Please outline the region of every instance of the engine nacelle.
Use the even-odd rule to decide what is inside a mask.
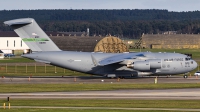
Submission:
[[[148,60],[150,64],[150,68],[155,69],[160,69],[161,67],[161,59],[150,59],[152,60]]]
[[[159,59],[150,59],[152,60],[141,61],[137,61],[127,65],[128,68],[133,68],[134,70],[143,71],[149,71],[151,69],[160,69],[161,67],[161,60]]]
[[[149,61],[137,61],[133,63],[133,68],[136,70],[142,71],[146,71],[150,70],[150,65]]]

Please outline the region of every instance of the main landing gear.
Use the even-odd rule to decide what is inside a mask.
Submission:
[[[186,78],[184,79],[188,78],[188,75],[184,74],[183,78]]]

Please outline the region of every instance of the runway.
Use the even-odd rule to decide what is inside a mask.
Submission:
[[[166,89],[150,90],[144,89],[146,90],[122,90],[104,91],[88,91],[70,92],[47,92],[29,93],[1,93],[0,96],[1,99],[9,97],[12,99],[153,99],[157,100],[164,99],[183,100],[200,100],[200,88],[195,88],[191,89]]]
[[[131,78],[123,79],[119,79],[115,78],[111,79],[105,77],[91,76],[84,76],[80,77],[74,76],[63,76],[65,77],[59,76],[48,76],[46,77],[35,76],[31,77],[5,77],[0,79],[0,83],[14,83],[19,84],[17,83],[28,84],[39,84],[46,83],[44,84],[53,83],[64,83],[68,84],[75,83],[130,83],[137,84],[154,83],[155,81],[155,76],[148,77]],[[189,77],[186,79],[185,79],[181,76],[169,76],[171,77],[161,76],[163,77],[159,76],[161,77],[157,77],[157,82],[160,83],[200,83],[200,76],[199,78],[194,76]]]

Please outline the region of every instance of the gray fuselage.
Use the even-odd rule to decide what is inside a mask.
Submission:
[[[169,75],[186,73],[191,71],[193,70],[197,67],[197,63],[193,60],[185,55],[177,53],[153,53],[149,52],[127,53],[97,53],[85,52],[63,51],[47,51],[45,52],[39,52],[30,54],[22,55],[24,57],[32,59],[35,59],[36,61],[48,63],[57,66],[77,71],[85,73],[93,74],[98,75],[104,75],[115,74],[116,76],[131,75],[148,75],[155,74],[164,75],[168,74]],[[158,68],[152,68],[149,70],[136,70],[133,68],[128,68],[127,65],[128,62],[144,62],[149,60],[160,60],[160,67]],[[95,65],[94,60],[93,62],[92,56],[96,58],[94,59],[99,61],[116,55],[121,55],[128,56],[132,57],[137,55],[141,55],[141,54],[145,56],[139,56],[135,58],[131,59],[125,59],[124,61],[107,65],[103,66],[101,66]],[[143,67],[142,65],[141,68]]]

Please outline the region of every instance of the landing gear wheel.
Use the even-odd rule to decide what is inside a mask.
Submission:
[[[184,75],[183,78],[188,78],[188,76],[186,75]]]

